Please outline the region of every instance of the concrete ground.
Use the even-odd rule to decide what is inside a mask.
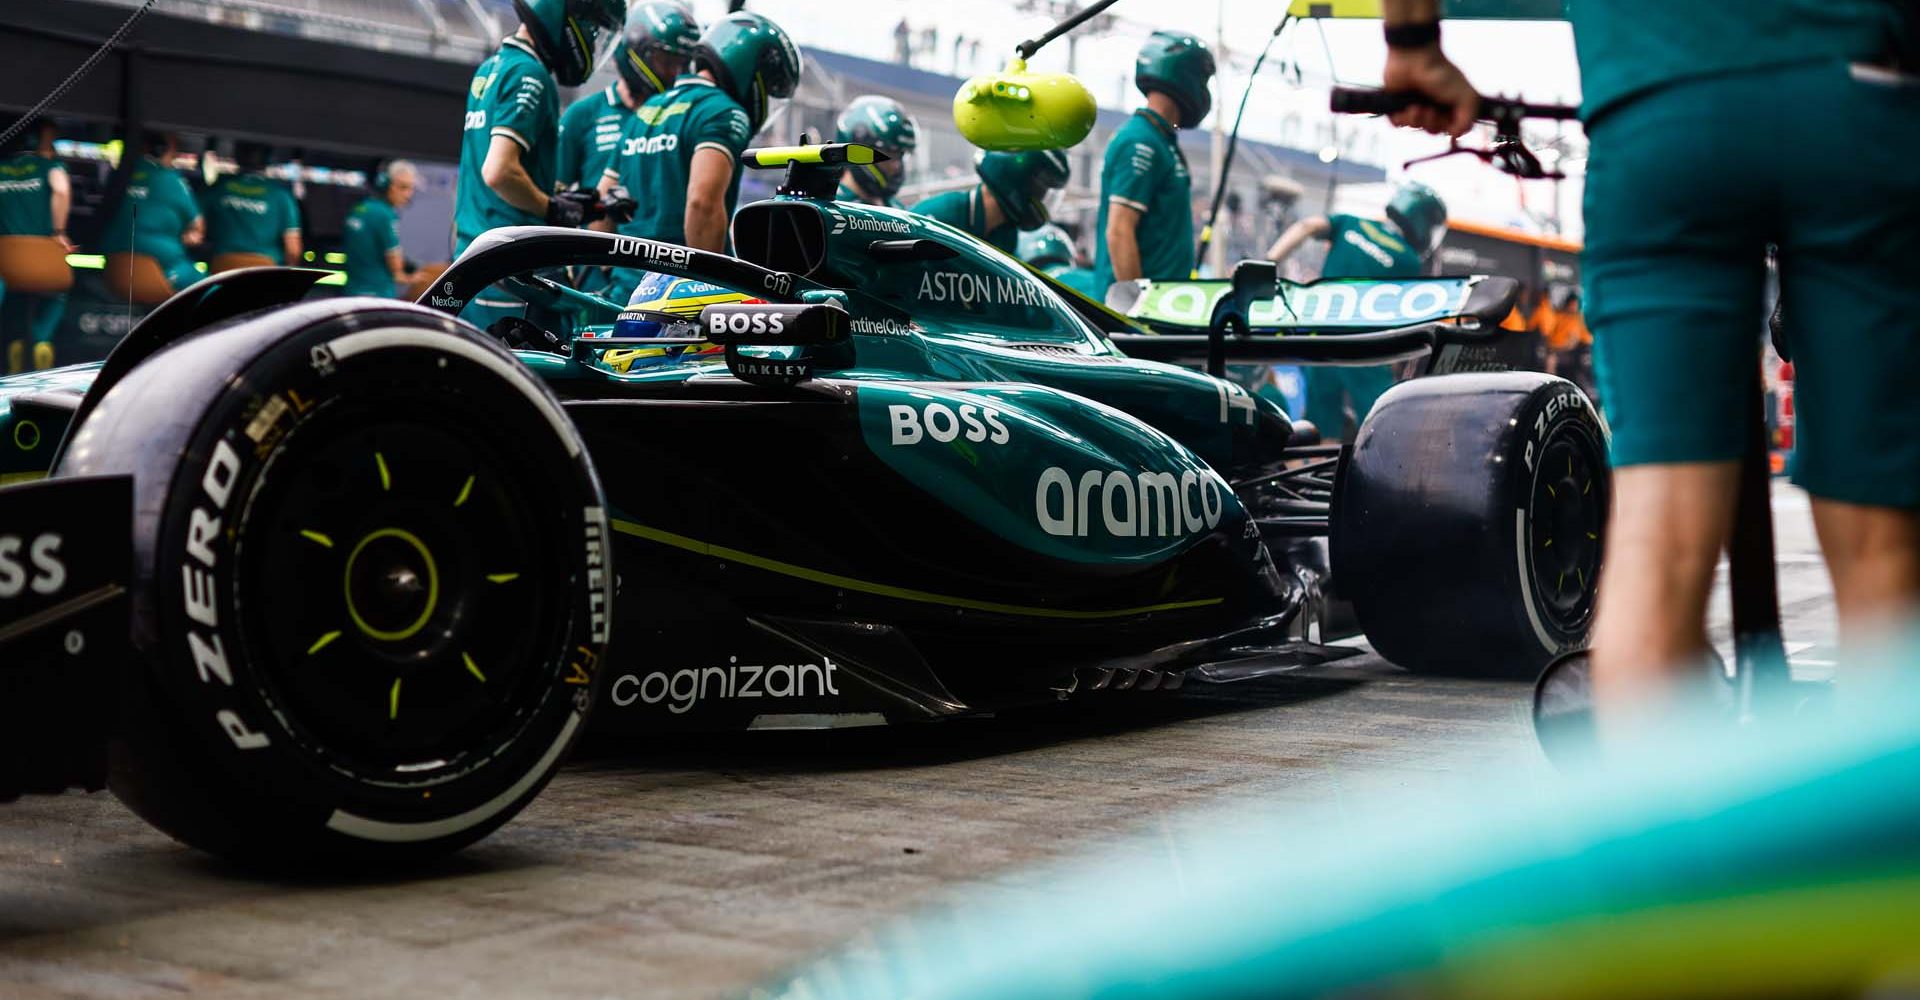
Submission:
[[[1125,693],[982,721],[833,734],[761,733],[638,749],[570,764],[537,803],[488,841],[405,881],[318,884],[259,881],[170,842],[105,795],[28,799],[0,810],[0,998],[305,998],[712,997],[735,993],[892,915],[962,885],[1017,886],[1022,868],[1043,860],[1086,855],[1114,837],[1163,830],[1179,811],[1223,801],[1326,801],[1357,779],[1411,782],[1460,764],[1508,767],[1519,781],[1555,780],[1531,739],[1527,684],[1415,678],[1369,655],[1301,674],[1223,687]],[[1800,493],[1776,491],[1783,610],[1796,668],[1815,673],[1831,665],[1831,597]]]

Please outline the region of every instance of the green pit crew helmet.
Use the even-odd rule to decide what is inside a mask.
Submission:
[[[1075,253],[1071,240],[1060,226],[1049,223],[1035,229],[1022,232],[1018,238],[1017,255],[1021,260],[1037,268],[1070,267],[1075,266]]]
[[[983,183],[999,203],[1003,211],[1019,230],[1031,230],[1046,224],[1050,217],[1047,200],[1053,192],[1064,187],[1070,178],[1070,164],[1063,150],[1052,149],[1014,152],[995,151],[982,153],[976,161],[976,170]]]
[[[655,57],[661,55],[686,60],[694,56],[700,40],[699,28],[693,14],[684,4],[667,0],[648,0],[632,6],[628,13],[622,38],[614,54],[615,65],[637,104],[671,86],[675,72],[662,70],[654,64]]]
[[[1197,36],[1183,32],[1161,30],[1153,33],[1142,47],[1136,59],[1135,82],[1142,95],[1160,90],[1172,98],[1180,111],[1182,127],[1195,128],[1211,109],[1210,83],[1215,73],[1215,59],[1208,47]]]
[[[531,37],[535,52],[561,85],[572,87],[583,84],[609,53],[625,19],[627,0],[514,0],[514,9]]]
[[[1438,246],[1445,232],[1447,220],[1447,211],[1444,203],[1433,190],[1423,184],[1409,182],[1398,189],[1386,207],[1387,219],[1397,227],[1413,249],[1423,257],[1432,253]]]
[[[848,167],[849,177],[863,191],[884,200],[891,198],[901,189],[906,173],[906,159],[917,147],[917,123],[896,100],[880,95],[863,95],[852,101],[837,118],[835,142],[867,144],[893,158],[889,163],[869,164]]]
[[[802,75],[803,63],[801,53],[781,27],[760,14],[738,10],[711,25],[701,37],[694,59],[696,67],[711,71],[717,84],[746,110],[752,130],[756,133],[769,118],[771,101],[790,98]]]

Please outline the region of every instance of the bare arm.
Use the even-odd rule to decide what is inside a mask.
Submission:
[[[51,195],[50,204],[52,225],[54,236],[71,248],[72,244],[65,239],[71,206],[72,192],[70,179],[65,169],[55,168],[48,173],[48,181]]]
[[[1315,238],[1326,238],[1330,232],[1331,226],[1329,219],[1323,216],[1318,216],[1299,220],[1290,226],[1267,251],[1267,259],[1276,263],[1284,262],[1308,240]]]
[[[206,226],[204,216],[196,216],[183,232],[181,238],[182,245],[188,247],[198,247],[204,240]]]
[[[402,290],[413,280],[413,275],[406,270],[403,253],[399,247],[395,247],[388,250],[385,255],[386,262],[392,274],[397,287]]]
[[[514,207],[542,217],[546,215],[549,196],[534,183],[521,161],[521,147],[507,136],[493,135],[491,139],[487,155],[482,167],[482,178],[489,188]]]
[[[1143,276],[1137,236],[1137,226],[1142,213],[1133,207],[1109,199],[1109,217],[1104,235],[1107,245],[1113,281],[1118,282],[1135,280]]]
[[[303,250],[303,240],[301,231],[297,229],[291,229],[283,232],[283,245],[284,259],[290,264],[300,261]]]
[[[690,166],[685,217],[685,233],[687,245],[701,249],[719,251],[724,250],[727,222],[725,195],[734,167],[731,156],[715,147],[702,147],[695,150]]]

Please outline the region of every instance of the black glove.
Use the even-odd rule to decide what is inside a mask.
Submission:
[[[598,197],[596,192],[571,189],[557,193],[550,198],[545,220],[550,225],[566,227],[577,227],[589,218],[589,213],[597,208]]]
[[[617,223],[623,224],[631,221],[637,208],[637,203],[623,186],[615,186],[604,193],[597,207],[599,217],[608,218]]]
[[[571,345],[550,331],[521,317],[507,315],[495,321],[487,331],[510,348],[539,351],[570,356]]]

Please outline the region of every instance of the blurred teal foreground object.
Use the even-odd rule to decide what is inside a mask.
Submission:
[[[1631,756],[1583,777],[1558,779],[1531,757],[1464,769],[1437,760],[1421,780],[1340,772],[1338,801],[1262,813],[1243,809],[1162,822],[1154,835],[1048,876],[1012,879],[863,938],[858,950],[823,960],[758,995],[786,998],[968,1000],[1382,996],[1500,998],[1911,996],[1920,991],[1920,692],[1912,682],[1880,692],[1850,661],[1843,704],[1829,718],[1791,728],[1738,728],[1723,713],[1681,718]],[[1920,661],[1920,646],[1909,646],[1899,665],[1910,672]]]
[[[1002,72],[979,75],[966,81],[956,94],[953,106],[955,124],[966,139],[983,150],[998,151],[1061,149],[1076,145],[1090,133],[1095,122],[1096,106],[1093,96],[1081,82],[1069,73],[1029,73],[1025,59],[1013,58]]]

